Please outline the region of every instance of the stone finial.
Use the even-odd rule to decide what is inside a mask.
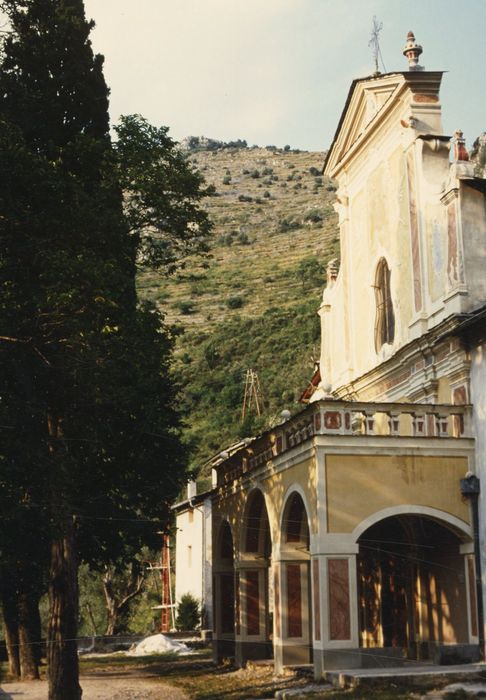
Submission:
[[[326,268],[327,280],[327,287],[333,286],[337,278],[338,272],[338,266],[337,259],[332,259],[328,264]]]
[[[454,132],[453,140],[454,148],[454,161],[469,161],[469,154],[467,149],[465,145],[465,140],[463,136],[463,132],[459,129]]]
[[[408,59],[410,71],[420,71],[424,70],[423,66],[420,66],[418,62],[419,58],[423,51],[422,46],[416,43],[415,37],[413,32],[409,31],[407,35],[406,42],[403,51],[404,56]]]

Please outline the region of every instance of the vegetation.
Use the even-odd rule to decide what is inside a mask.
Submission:
[[[161,310],[165,310],[167,321],[177,326],[177,374],[181,387],[181,405],[185,414],[185,439],[192,451],[191,469],[198,472],[210,456],[230,443],[269,426],[285,407],[295,413],[300,407],[298,400],[314,371],[314,359],[319,356],[320,334],[317,312],[325,280],[325,267],[330,258],[339,257],[336,216],[331,206],[334,196],[329,179],[321,178],[324,186],[314,192],[316,170],[319,174],[324,154],[279,150],[226,148],[215,151],[199,150],[192,154],[192,162],[219,191],[221,196],[206,199],[205,207],[214,225],[215,236],[210,258],[199,264],[195,261],[167,282],[154,273],[141,273],[138,278],[140,294],[157,303],[162,290]],[[246,369],[257,370],[263,395],[263,415],[259,418],[251,412],[242,423],[241,416]],[[289,172],[301,188],[295,191],[284,186]],[[220,184],[229,171],[232,180],[230,189]],[[271,198],[264,196],[265,188],[271,186]]]
[[[181,597],[177,605],[176,629],[184,631],[193,631],[200,625],[201,614],[199,602],[196,598],[189,593],[185,593]]]
[[[198,204],[209,192],[164,129],[156,129],[139,117],[127,117],[119,124],[117,145],[110,144],[107,91],[102,72],[103,57],[93,55],[82,0],[3,0],[1,6],[11,25],[4,35],[0,67],[0,191],[2,295],[0,305],[0,421],[1,427],[0,480],[3,517],[9,524],[0,537],[1,594],[11,671],[26,677],[38,676],[39,599],[48,584],[50,604],[48,631],[49,700],[80,698],[76,642],[78,617],[77,569],[80,558],[105,571],[108,564],[123,568],[144,544],[155,544],[157,530],[167,526],[170,505],[184,478],[185,459],[170,369],[173,337],[150,302],[138,303],[135,288],[136,267],[157,268],[163,276],[182,266],[185,255],[204,253],[211,224]],[[111,601],[120,614],[122,601],[107,578]],[[161,461],[171,468],[160,470]]]

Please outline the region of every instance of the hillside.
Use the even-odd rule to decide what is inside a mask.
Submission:
[[[330,259],[338,256],[337,218],[332,207],[334,185],[320,175],[325,154],[266,148],[199,148],[187,151],[191,161],[217,192],[205,205],[214,224],[213,248],[209,260],[190,262],[174,279],[165,280],[155,273],[144,273],[139,280],[140,293],[159,304],[169,323],[178,325],[176,374],[181,386],[181,400],[186,413],[186,437],[193,447],[193,468],[198,469],[214,452],[230,442],[265,427],[284,409],[299,410],[296,401],[313,373],[313,358],[319,354],[319,327],[317,311],[324,284],[325,266]],[[241,417],[245,372],[250,367],[258,372],[264,400],[264,415],[260,418],[251,413],[242,424]]]

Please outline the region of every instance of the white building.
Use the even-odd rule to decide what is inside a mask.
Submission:
[[[180,602],[181,596],[185,594],[190,594],[200,602],[202,616],[201,621],[201,629],[211,629],[213,620],[212,609],[212,588],[211,561],[212,557],[211,540],[211,502],[207,492],[198,495],[196,481],[190,481],[187,486],[187,498],[173,506],[176,516],[176,578],[175,593],[176,605]]]

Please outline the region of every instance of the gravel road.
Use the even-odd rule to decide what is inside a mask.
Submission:
[[[180,690],[163,683],[143,679],[131,678],[121,679],[97,677],[98,678],[81,678],[81,684],[83,691],[82,700],[157,700],[161,699],[168,700],[189,700],[187,695]],[[0,700],[47,700],[48,690],[46,681],[29,681],[31,682],[0,683]]]

